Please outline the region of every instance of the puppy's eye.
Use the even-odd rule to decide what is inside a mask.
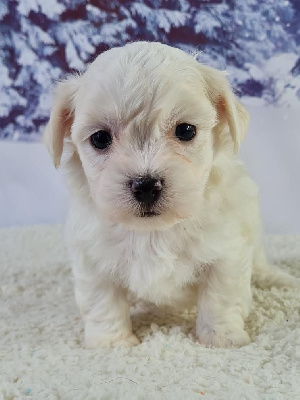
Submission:
[[[177,125],[176,129],[175,134],[178,139],[182,141],[190,141],[196,134],[196,127],[193,125],[187,123],[183,123],[178,125]]]
[[[92,135],[91,135],[90,139],[92,146],[98,149],[102,149],[100,150],[107,148],[112,142],[112,138],[110,133],[106,131],[102,130],[100,130],[98,131]]]

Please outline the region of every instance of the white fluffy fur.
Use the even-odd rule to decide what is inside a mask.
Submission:
[[[157,43],[138,42],[110,50],[99,56],[82,76],[72,77],[59,85],[45,139],[55,165],[59,166],[63,152],[65,156],[62,163],[72,195],[71,209],[67,225],[67,238],[73,265],[76,299],[85,323],[85,342],[87,347],[126,345],[131,346],[139,342],[132,332],[130,317],[130,299],[132,295],[159,305],[186,307],[197,302],[198,308],[196,335],[201,343],[220,347],[241,346],[249,342],[249,337],[243,326],[251,306],[251,277],[267,286],[299,284],[287,275],[268,265],[261,243],[261,230],[257,199],[257,188],[246,172],[236,153],[246,133],[248,121],[247,112],[230,90],[225,74],[200,64],[182,51]],[[164,179],[163,195],[158,204],[159,216],[144,218],[138,216],[139,207],[126,184],[130,178],[154,174]],[[100,128],[110,131],[113,137],[112,145],[104,151],[98,151],[91,146],[89,137]],[[197,136],[190,142],[180,142],[174,134],[176,125],[185,122],[196,125]]]

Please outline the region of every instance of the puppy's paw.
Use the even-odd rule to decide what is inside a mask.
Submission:
[[[197,330],[197,338],[200,343],[209,346],[217,347],[222,348],[226,348],[241,347],[250,343],[250,338],[246,331],[239,327],[218,326],[216,329],[208,326],[204,326]]]
[[[132,347],[140,343],[139,339],[132,333],[120,334],[98,334],[98,335],[94,333],[92,334],[86,331],[85,334],[85,347],[88,349],[104,348],[123,347]]]

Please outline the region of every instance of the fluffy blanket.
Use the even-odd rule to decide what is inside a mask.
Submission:
[[[255,400],[300,399],[300,333],[299,292],[295,289],[280,289],[263,290],[253,287],[254,301],[252,312],[246,323],[246,328],[252,339],[252,344],[239,349],[227,349],[205,348],[195,341],[194,328],[196,312],[192,311],[179,314],[157,309],[149,304],[138,303],[132,310],[133,330],[143,342],[135,348],[87,350],[82,347],[83,326],[74,300],[70,267],[62,241],[61,226],[40,226],[25,228],[0,229],[0,399],[81,399],[88,400],[131,399],[164,399],[181,400],[206,399]],[[266,246],[270,259],[295,276],[300,276],[300,236],[271,236],[266,238]]]

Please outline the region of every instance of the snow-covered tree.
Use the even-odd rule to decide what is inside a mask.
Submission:
[[[1,89],[0,104],[0,137],[17,138],[32,140],[41,136],[42,129],[49,116],[53,83],[70,72],[83,70],[86,63],[91,61],[100,53],[114,46],[122,45],[133,40],[161,41],[189,52],[198,52],[199,61],[218,68],[228,70],[234,87],[238,94],[258,97],[271,104],[300,105],[300,3],[289,0],[266,0],[262,2],[255,0],[94,0],[1,0],[0,5],[0,85]]]

